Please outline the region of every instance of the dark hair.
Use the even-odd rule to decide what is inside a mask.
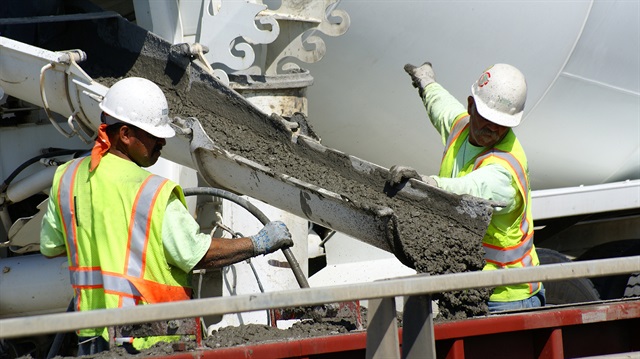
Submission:
[[[108,125],[105,130],[108,136],[111,136],[116,134],[122,126],[127,125],[127,124],[123,122],[119,122],[111,125]]]

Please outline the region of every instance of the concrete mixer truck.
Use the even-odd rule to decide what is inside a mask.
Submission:
[[[531,158],[537,245],[544,264],[640,255],[640,232],[639,72],[640,34],[637,2],[576,2],[503,4],[418,2],[260,2],[48,1],[30,9],[30,1],[5,7],[0,22],[0,78],[2,117],[0,136],[1,211],[3,230],[0,234],[0,319],[63,312],[71,296],[64,259],[46,260],[38,254],[39,220],[56,165],[86,153],[96,133],[101,95],[119,78],[134,75],[148,77],[162,86],[168,97],[180,138],[168,143],[164,161],[150,170],[173,179],[185,187],[214,186],[247,196],[270,216],[284,219],[294,231],[293,253],[301,265],[297,275],[291,256],[280,254],[200,277],[203,298],[296,288],[302,274],[312,287],[365,282],[415,274],[415,263],[408,259],[403,242],[439,238],[446,241],[481,238],[493,205],[475,198],[455,196],[412,182],[397,195],[403,200],[381,203],[386,168],[397,163],[410,164],[424,173],[436,173],[439,150],[428,129],[426,116],[401,68],[405,62],[433,61],[439,81],[451,85],[452,93],[463,99],[478,68],[497,60],[518,63],[529,80],[531,106],[518,133]],[[547,283],[550,304],[560,305],[640,295],[637,274],[610,277],[569,279]],[[217,198],[190,198],[189,202],[205,231],[239,227],[248,232],[260,224],[241,210]],[[209,328],[270,320],[262,313],[232,313],[206,320]],[[479,18],[485,19],[483,39],[500,39],[484,44],[473,26],[443,32],[447,23],[472,23]],[[520,25],[542,13],[551,15],[543,33],[535,24]],[[435,223],[464,229],[444,236],[432,227]],[[425,222],[413,224],[414,213],[424,213]],[[473,58],[474,67],[459,60]]]

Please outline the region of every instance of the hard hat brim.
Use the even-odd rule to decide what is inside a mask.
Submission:
[[[519,125],[522,119],[523,111],[518,112],[513,114],[509,114],[497,111],[494,109],[488,107],[482,100],[477,97],[477,93],[475,83],[471,88],[476,108],[479,114],[487,120],[496,124],[506,127],[515,127]]]
[[[160,126],[136,126],[143,130],[156,137],[165,139],[167,138],[171,138],[175,136],[175,131],[168,122],[164,125]]]

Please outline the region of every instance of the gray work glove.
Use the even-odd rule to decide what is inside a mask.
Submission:
[[[430,62],[424,62],[421,66],[417,67],[411,64],[405,64],[404,69],[410,76],[414,87],[419,89],[419,92],[422,97],[425,87],[431,83],[435,82],[435,75],[432,66]]]
[[[285,223],[278,221],[271,221],[264,226],[256,235],[249,237],[252,240],[254,248],[254,256],[261,254],[271,253],[283,247],[288,247],[293,246],[293,243],[291,235]]]
[[[387,180],[392,187],[394,187],[402,182],[412,178],[423,182],[431,186],[437,187],[437,183],[432,177],[424,175],[420,175],[416,170],[410,167],[406,166],[394,165],[389,170],[389,175]]]

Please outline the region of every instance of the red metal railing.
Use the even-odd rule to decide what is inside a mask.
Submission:
[[[545,359],[570,358],[640,351],[640,300],[604,303],[565,307],[552,307],[521,313],[497,315],[436,324],[435,331],[437,357],[445,359],[512,358],[526,359],[530,358]],[[209,349],[171,355],[163,358],[214,358],[218,359],[231,358],[332,358],[366,358],[366,331],[346,334],[217,349]],[[399,329],[399,339],[403,338]]]

